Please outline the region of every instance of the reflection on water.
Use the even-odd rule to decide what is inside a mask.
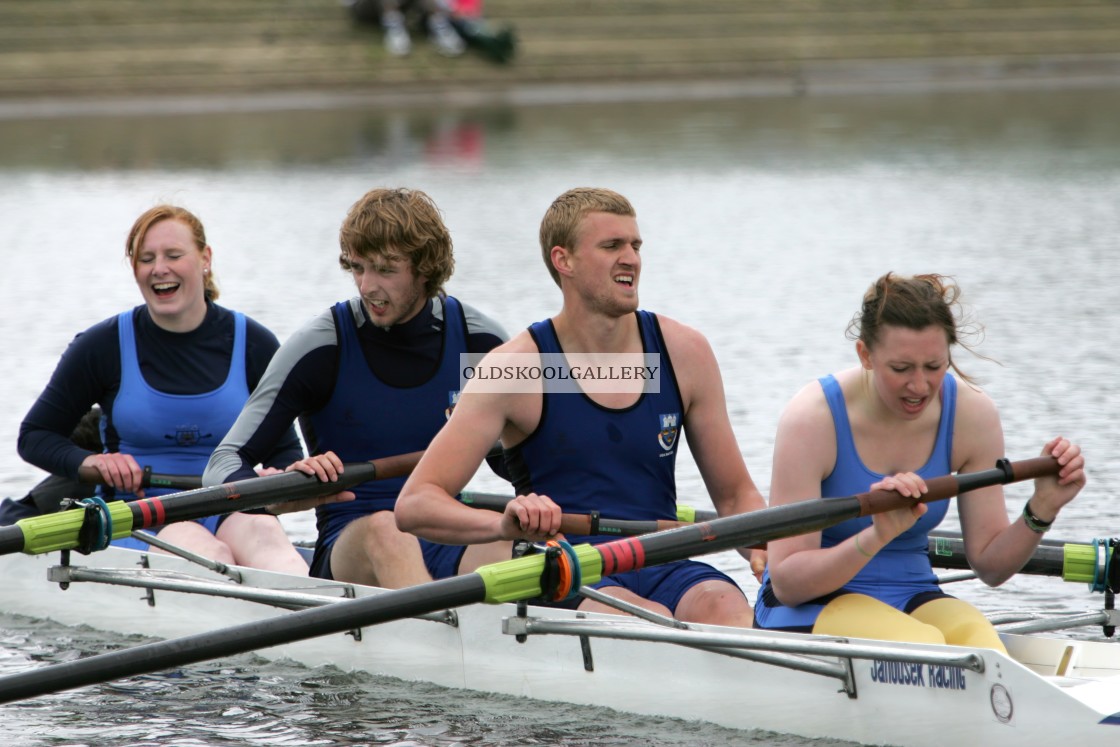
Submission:
[[[977,358],[961,351],[958,362],[979,379],[1002,411],[1008,456],[1032,457],[1049,437],[1062,432],[1083,444],[1090,459],[1091,485],[1059,521],[1062,538],[1082,540],[1116,533],[1120,514],[1112,495],[1120,481],[1114,446],[1120,442],[1120,311],[1117,307],[1120,174],[1120,91],[1079,91],[840,98],[747,99],[738,101],[451,110],[370,110],[0,121],[0,241],[6,249],[0,291],[3,312],[0,427],[10,446],[0,456],[0,493],[21,494],[42,475],[14,454],[17,426],[75,332],[141,301],[121,258],[125,232],[135,216],[158,199],[182,202],[206,221],[225,304],[250,314],[283,337],[352,289],[337,267],[337,228],[348,206],[372,185],[407,185],[427,190],[442,207],[456,243],[457,271],[448,288],[515,330],[555,312],[560,297],[540,264],[536,236],[540,216],[555,195],[575,185],[609,185],[634,200],[643,234],[642,305],[693,325],[707,335],[720,362],[737,438],[757,483],[767,491],[773,433],[783,405],[806,381],[855,362],[843,331],[869,281],[886,271],[951,273],[987,334]],[[578,714],[562,710],[526,728],[499,703],[475,732],[471,707],[409,687],[382,725],[367,720],[389,696],[376,682],[337,685],[332,676],[278,668],[274,681],[240,660],[228,685],[210,684],[221,707],[207,728],[238,720],[246,708],[259,723],[313,724],[292,743],[348,744],[330,723],[355,724],[365,743],[444,744],[474,742],[488,745],[554,741],[598,745],[638,742],[687,743],[673,728],[619,716],[619,732],[548,732],[557,724],[580,723]],[[1082,587],[1018,577],[1001,590],[954,587],[953,591],[987,608],[1089,608],[1100,604]],[[112,690],[0,712],[21,734],[55,729],[58,745],[98,739],[69,731]],[[336,704],[297,718],[291,695],[322,675]],[[682,453],[677,484],[683,502],[710,506],[694,464]],[[715,557],[753,595],[757,586],[735,554]],[[30,657],[48,643],[33,637],[0,647]],[[303,539],[315,532],[310,515],[291,518],[288,529]],[[1015,512],[1030,493],[1026,485],[1009,487],[1009,508]],[[404,718],[431,701],[440,701],[433,717]],[[164,696],[115,696],[139,708]],[[502,489],[498,480],[480,471],[477,488]],[[132,733],[135,743],[169,744],[161,738]],[[200,744],[242,744],[231,736],[204,740]]]
[[[847,165],[853,157],[913,163],[916,158],[1022,161],[1029,170],[1044,151],[1072,157],[1071,168],[1113,169],[1120,158],[1114,147],[1120,91],[1079,91],[1026,94],[1013,92],[874,97],[761,98],[730,101],[593,104],[520,108],[309,111],[0,120],[0,164],[4,170],[83,171],[274,168],[289,166],[344,168],[366,162],[395,166],[422,161],[481,161],[483,143],[491,145],[484,157],[488,167],[520,167],[558,153],[565,159],[606,158],[610,161],[679,167],[682,152],[709,168],[795,169]]]

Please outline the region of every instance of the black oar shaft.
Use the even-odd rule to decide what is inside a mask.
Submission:
[[[816,531],[852,518],[870,515],[913,505],[915,499],[906,497],[892,490],[878,490],[852,496],[805,501],[727,517],[654,534],[617,540],[596,546],[602,557],[604,576],[680,559],[689,555],[706,554],[742,547],[758,546],[770,540]],[[1029,479],[1057,473],[1060,467],[1053,457],[1040,457],[1012,463],[1002,459],[996,468],[962,475],[950,475],[926,480],[927,492],[920,498],[922,502],[945,499],[955,495],[984,487]]]
[[[284,614],[264,620],[172,640],[155,642],[110,653],[58,664],[0,678],[0,704],[129,676],[176,667],[389,621],[412,617],[437,610],[481,602],[485,596],[485,585],[481,577],[471,574],[395,591],[382,595],[366,597],[302,611],[296,616]]]
[[[260,508],[273,504],[335,493],[374,479],[385,479],[408,474],[419,460],[422,451],[364,462],[348,463],[336,482],[322,483],[316,477],[296,471],[248,479],[211,487],[143,499],[123,504],[115,500],[108,505],[114,522],[122,522],[131,515],[131,525],[113,531],[113,538],[127,536],[130,530],[148,528],[215,515]],[[78,536],[83,520],[81,512],[67,511],[20,520],[16,525],[0,528],[0,554],[15,552],[39,553],[78,547]]]
[[[930,534],[928,551],[931,563],[934,567],[955,570],[971,570],[965,552],[963,538],[944,534]],[[1058,544],[1040,544],[1033,552],[1031,557],[1018,572],[1022,574],[1059,577],[1063,577],[1065,569],[1065,543]]]
[[[566,513],[562,515],[561,532],[566,535],[588,535],[631,536],[656,532],[679,527],[691,522],[668,520],[625,520],[602,517],[597,515]],[[502,512],[513,496],[493,493],[463,492],[460,497],[463,503],[473,507]],[[697,515],[715,519],[714,512],[706,511],[696,511]]]
[[[861,515],[859,498],[848,497],[791,504],[714,520],[680,527],[667,531],[614,541],[596,546],[603,557],[603,576],[677,560],[693,555],[706,554],[743,547],[759,546],[770,540],[819,530]],[[682,546],[692,547],[691,551],[682,553]]]

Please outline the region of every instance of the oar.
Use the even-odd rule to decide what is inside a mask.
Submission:
[[[716,512],[710,511],[698,510],[683,506],[678,506],[678,520],[622,520],[602,517],[598,513],[586,514],[578,514],[566,513],[562,514],[560,531],[565,535],[630,536],[645,534],[677,528],[695,522],[697,515],[705,516],[705,520],[716,518]],[[502,512],[513,496],[493,493],[465,491],[459,495],[462,503],[478,508]]]
[[[1114,541],[1099,539],[1088,542],[1075,542],[1044,538],[1019,573],[1023,574],[1059,577],[1068,582],[1088,583],[1092,591],[1103,591],[1107,588],[1120,589],[1120,553],[1116,553]],[[933,566],[948,569],[970,569],[964,549],[963,537],[958,533],[937,530],[929,534],[929,557]]]
[[[53,665],[0,678],[0,703],[198,662],[475,603],[500,603],[541,597],[545,554],[537,554],[485,566],[470,574],[282,615],[269,619]],[[817,530],[854,518],[912,505],[915,500],[882,490],[841,498],[817,499],[731,516],[662,532],[612,541],[595,546],[582,544],[574,549],[584,583],[593,584],[603,576]],[[927,480],[928,491],[922,501],[938,500],[983,487],[1054,474],[1060,469],[1054,458],[1041,457],[1020,462],[1001,461],[995,469]]]
[[[278,503],[336,493],[374,479],[384,479],[406,475],[413,469],[423,452],[417,452],[363,462],[346,463],[338,481],[324,484],[314,476],[295,471],[237,481],[226,484],[128,502],[114,501],[108,503],[112,539],[129,536],[132,530],[147,528],[214,515],[259,508]],[[20,520],[15,525],[0,527],[0,554],[19,552],[35,554],[77,547],[86,511],[69,510]]]
[[[152,472],[150,467],[144,466],[141,484],[143,488],[165,488],[184,491],[196,489],[202,487],[201,476],[196,475],[165,474]],[[99,471],[93,467],[79,467],[78,481],[83,484],[94,485],[104,484],[104,480]]]
[[[1099,539],[1088,542],[1075,542],[1053,539],[1044,539],[1021,570],[1021,574],[1059,577],[1068,582],[1086,583],[1097,588],[1111,578],[1113,588],[1120,588],[1120,553],[1114,553],[1109,539]],[[677,520],[616,520],[593,515],[563,513],[560,530],[566,534],[624,536],[647,534],[718,518],[716,511],[677,505]],[[947,530],[934,530],[929,533],[929,556],[933,567],[956,570],[971,570],[964,551],[963,537],[960,533]],[[502,511],[512,496],[496,493],[465,491],[459,496],[462,502],[473,507]]]

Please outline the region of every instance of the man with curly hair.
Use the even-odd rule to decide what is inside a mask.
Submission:
[[[209,486],[253,476],[252,467],[294,420],[299,419],[310,457],[289,466],[327,481],[337,480],[346,462],[363,461],[425,449],[447,419],[459,395],[461,353],[485,353],[508,338],[498,323],[442,291],[454,268],[452,241],[436,204],[419,190],[376,188],[352,205],[340,229],[340,266],[353,278],[359,294],[334,305],[297,331],[282,345],[239,418],[212,456],[202,479]],[[397,529],[392,512],[404,478],[372,481],[354,488],[355,499],[327,503],[316,508],[318,535],[310,570],[312,576],[391,588],[405,587],[456,574],[466,553],[470,566],[491,560],[485,547],[470,548],[424,542]]]

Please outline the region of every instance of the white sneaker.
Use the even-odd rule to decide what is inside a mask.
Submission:
[[[436,47],[440,54],[450,57],[459,56],[464,52],[466,44],[450,24],[445,16],[439,15],[431,15],[428,19],[429,38]]]
[[[383,19],[384,34],[383,41],[386,50],[390,55],[399,57],[408,55],[411,50],[411,40],[402,18],[394,17]]]

